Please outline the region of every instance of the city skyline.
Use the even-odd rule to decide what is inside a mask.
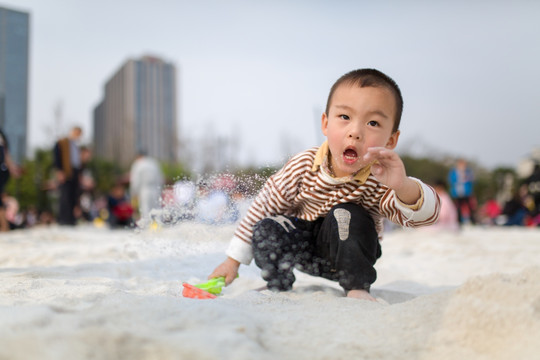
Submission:
[[[46,146],[61,128],[54,125],[55,108],[61,103],[63,129],[74,123],[81,124],[85,131],[85,142],[90,139],[92,113],[107,75],[128,58],[154,54],[176,64],[180,77],[178,134],[193,139],[205,139],[211,134],[228,139],[238,138],[240,143],[236,154],[239,164],[277,164],[284,156],[321,144],[320,119],[328,91],[334,81],[345,72],[360,67],[376,67],[395,79],[404,93],[405,104],[398,152],[415,151],[430,157],[434,152],[468,158],[488,167],[515,165],[540,145],[538,138],[540,110],[536,104],[540,92],[536,85],[540,79],[540,30],[537,24],[540,4],[528,1],[456,2],[391,1],[383,3],[340,1],[254,2],[244,1],[206,1],[199,3],[183,1],[119,1],[111,3],[74,4],[57,1],[18,0],[14,6],[30,12],[32,17],[32,79],[30,115],[30,141],[32,147]]]
[[[20,163],[26,156],[27,152],[28,126],[29,50],[29,14],[25,12],[0,6],[0,128],[4,131],[8,141],[10,153],[14,160]]]

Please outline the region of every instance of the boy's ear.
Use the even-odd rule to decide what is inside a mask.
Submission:
[[[322,114],[321,123],[321,128],[324,135],[327,136],[328,118],[326,113],[324,113]]]
[[[400,132],[398,129],[396,132],[392,133],[385,146],[385,148],[393,150],[397,145],[400,134]]]

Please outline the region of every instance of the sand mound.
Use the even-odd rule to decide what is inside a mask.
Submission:
[[[540,351],[540,267],[531,267],[518,274],[513,275],[495,274],[471,279],[453,293],[443,311],[441,325],[433,339],[431,346],[438,358],[466,359],[470,358],[481,359],[538,359]]]

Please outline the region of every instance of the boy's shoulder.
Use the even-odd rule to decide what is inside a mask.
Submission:
[[[319,147],[320,146],[316,146],[305,150],[292,156],[287,162],[284,167],[285,168],[304,166],[311,168],[315,160]]]
[[[285,164],[275,175],[279,176],[283,176],[287,174],[302,172],[306,171],[311,170],[319,147],[313,147],[308,149],[294,155],[288,160]]]
[[[321,146],[315,146],[298,153],[291,158],[291,160],[296,159],[314,159],[320,147]]]

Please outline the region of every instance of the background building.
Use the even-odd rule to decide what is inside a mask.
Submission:
[[[29,14],[24,12],[0,7],[0,125],[7,137],[10,145],[10,153],[16,162],[21,163],[26,156],[28,125],[28,92],[29,70]]]
[[[125,167],[131,164],[138,152],[143,151],[159,160],[167,162],[177,162],[177,144],[176,87],[176,70],[174,65],[155,57],[147,56],[137,60],[128,60],[106,83],[103,101],[94,108],[94,152],[96,156],[116,162]]]

